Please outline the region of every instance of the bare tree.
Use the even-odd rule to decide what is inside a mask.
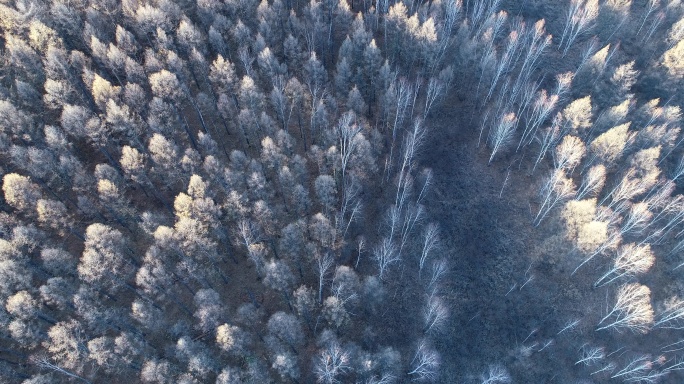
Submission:
[[[566,46],[563,49],[563,55],[565,55],[579,35],[591,28],[593,22],[598,15],[599,5],[597,0],[571,0],[570,7],[568,11],[565,25],[558,48],[562,48],[564,44]]]
[[[643,285],[636,283],[630,283],[622,286],[618,289],[616,296],[616,303],[606,316],[602,318],[598,325],[597,331],[607,329],[621,330],[626,329],[641,333],[647,333],[653,323],[654,315],[650,300],[650,289]]]
[[[355,117],[353,113],[347,112],[340,119],[336,127],[336,131],[338,140],[338,149],[340,156],[343,188],[346,184],[346,170],[355,152],[356,146],[359,144],[355,137],[361,132],[362,127],[354,121]]]
[[[580,359],[574,365],[581,364],[587,366],[594,365],[605,357],[605,349],[602,347],[591,347],[585,343],[581,349]]]
[[[445,89],[445,85],[437,78],[431,77],[428,83],[426,91],[426,96],[424,109],[423,114],[423,119],[426,119],[430,110],[431,110],[435,103],[437,99],[441,96]]]
[[[572,169],[579,164],[585,154],[586,148],[582,140],[575,136],[568,135],[563,138],[560,144],[555,147],[554,165],[556,169],[561,169],[572,172]]]
[[[489,163],[490,165],[495,155],[507,144],[512,140],[512,136],[516,125],[517,119],[515,113],[508,113],[499,118],[496,126],[490,133],[489,141],[492,152],[489,159]]]
[[[589,171],[585,174],[575,197],[576,200],[582,200],[586,196],[591,197],[598,195],[601,191],[605,183],[606,175],[606,169],[604,165],[598,164],[589,169]]]
[[[610,197],[610,203],[604,205],[617,213],[623,212],[629,205],[630,201],[648,190],[653,184],[654,180],[650,180],[646,178],[637,177],[637,172],[635,168],[630,168],[623,176],[619,183],[604,198],[599,204],[604,204]]]
[[[427,285],[429,289],[433,289],[437,283],[439,283],[446,274],[448,270],[447,269],[447,263],[445,259],[437,259],[432,264],[430,280]]]
[[[32,362],[39,366],[40,368],[44,368],[64,375],[78,379],[86,383],[91,384],[90,381],[68,370],[63,368],[58,365],[52,363],[47,356],[43,355],[39,355],[31,358]]]
[[[558,140],[562,137],[562,134],[560,125],[561,121],[561,116],[559,112],[555,117],[551,125],[543,130],[544,131],[539,133],[534,137],[540,144],[539,154],[536,158],[535,163],[533,167],[533,172],[537,166],[545,156],[547,151],[556,144]]]
[[[661,0],[648,0],[646,4],[646,9],[645,9],[642,21],[636,33],[637,37],[638,36],[646,22],[649,16],[654,12],[655,12],[659,5],[660,1]]]
[[[330,341],[328,345],[321,349],[314,361],[314,371],[318,383],[333,384],[342,383],[340,376],[351,370],[351,357],[348,351],[341,347],[337,341]]]
[[[445,326],[448,319],[448,309],[441,297],[433,293],[428,296],[423,312],[425,325],[423,329],[423,333],[438,332]]]
[[[510,375],[504,367],[500,365],[490,365],[485,373],[481,375],[479,380],[481,384],[508,384],[512,382]]]
[[[491,97],[502,75],[509,70],[511,65],[517,57],[517,52],[521,38],[518,31],[514,30],[509,33],[506,46],[501,58],[495,68],[495,70],[488,93],[485,98],[485,103]]]
[[[644,380],[651,375],[653,364],[653,362],[650,355],[638,355],[631,358],[626,366],[612,375],[611,378],[615,379],[620,378],[627,382],[655,382],[655,377],[651,380]]]
[[[684,329],[684,301],[678,297],[674,297],[664,302],[664,311],[658,314],[653,327],[676,329]]]
[[[440,361],[439,355],[435,350],[430,347],[425,339],[422,339],[419,343],[415,354],[411,362],[410,371],[406,374],[415,380],[433,380],[436,378]]]
[[[326,252],[316,257],[316,261],[318,278],[318,299],[319,303],[322,302],[322,296],[323,288],[325,281],[326,275],[329,269],[334,265],[334,261],[330,253]]]
[[[439,228],[436,224],[432,223],[427,226],[423,232],[422,237],[422,245],[420,258],[419,263],[419,270],[422,271],[426,261],[430,255],[432,253],[438,249],[440,244],[439,235]]]
[[[378,270],[378,277],[382,280],[389,268],[393,263],[400,261],[399,253],[397,251],[396,247],[389,238],[384,238],[375,248],[373,251],[373,258],[377,264]]]
[[[627,214],[626,218],[624,218],[620,232],[623,235],[630,233],[634,233],[639,234],[644,228],[648,227],[651,222],[653,215],[649,208],[649,204],[646,202],[639,202],[631,205]]]
[[[557,205],[564,200],[572,197],[575,193],[575,187],[572,180],[566,176],[564,170],[555,170],[550,176],[543,185],[540,191],[541,202],[538,213],[534,219],[534,225],[538,226],[547,214]]]
[[[518,150],[523,145],[528,145],[534,138],[538,129],[548,118],[557,105],[559,98],[558,94],[549,96],[546,90],[540,90],[533,104],[531,114],[528,118],[518,146]]]
[[[648,244],[640,245],[632,243],[620,247],[612,267],[608,271],[595,282],[594,286],[601,286],[606,285],[622,277],[633,277],[637,275],[646,273],[655,262],[655,258]]]
[[[245,246],[249,258],[255,265],[257,273],[261,276],[266,261],[265,258],[267,251],[263,244],[261,244],[256,224],[249,220],[241,220],[238,224],[236,236],[239,242]]]

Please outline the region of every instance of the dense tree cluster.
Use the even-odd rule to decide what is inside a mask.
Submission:
[[[0,376],[4,382],[288,383],[394,383],[416,381],[507,383],[536,374],[529,367],[542,352],[571,349],[574,376],[562,380],[649,382],[675,377],[684,368],[675,331],[684,329],[684,290],[672,277],[683,264],[684,207],[680,190],[684,164],[680,123],[684,69],[684,6],[677,0],[573,0],[566,2],[481,0],[389,1],[200,0],[46,1],[0,0],[0,174],[2,181],[0,208]],[[586,314],[567,319],[555,312],[550,330],[533,330],[506,358],[497,353],[459,378],[447,377],[439,369],[447,358],[442,339],[459,337],[451,269],[464,255],[454,255],[441,224],[428,215],[436,177],[421,157],[446,130],[465,130],[487,167],[509,164],[498,198],[503,198],[509,180],[531,179],[537,196],[525,195],[532,215],[518,219],[528,230],[564,232],[549,239],[547,262],[581,282]],[[437,117],[459,104],[470,117],[469,127],[436,126]],[[534,285],[539,267],[533,264],[501,299]]]
[[[424,208],[432,176],[416,162],[426,134],[425,117],[445,96],[454,72],[444,59],[461,4],[427,6],[397,4],[379,14],[372,6],[340,2],[178,2],[157,0],[146,2],[2,2],[2,84],[0,89],[3,210],[2,223],[2,347],[3,382],[102,381],[260,383],[273,382],[390,382],[437,377],[438,359],[430,340],[443,331],[449,310],[440,285],[447,264],[440,258],[437,224],[428,223]],[[401,332],[385,327],[387,317],[403,324]],[[400,41],[408,37],[421,48],[407,51]],[[429,364],[412,361],[412,355],[430,357]]]

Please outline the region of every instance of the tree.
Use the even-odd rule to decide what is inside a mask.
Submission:
[[[172,371],[171,366],[169,362],[165,360],[150,359],[144,362],[140,375],[141,381],[148,383],[153,383],[164,384],[171,383]]]
[[[175,352],[176,358],[187,365],[187,371],[193,375],[190,376],[200,379],[206,378],[210,373],[218,370],[218,363],[210,353],[210,350],[202,342],[193,340],[189,336],[184,336],[179,338],[175,345]]]
[[[575,193],[575,187],[572,180],[566,176],[564,170],[555,170],[549,177],[543,185],[540,191],[541,202],[538,213],[534,219],[535,226],[538,226],[546,215],[558,204],[562,201],[572,197]]]
[[[643,285],[636,283],[630,283],[621,286],[618,290],[616,296],[616,303],[607,315],[602,318],[598,325],[597,331],[607,329],[621,330],[626,329],[640,333],[646,333],[653,324],[654,318],[654,314],[650,302],[650,289]]]
[[[302,285],[293,292],[294,303],[293,303],[298,315],[304,319],[311,330],[312,327],[312,323],[315,311],[319,302],[317,300],[315,291],[308,286]]]
[[[578,138],[572,135],[568,135],[563,138],[560,144],[556,146],[554,160],[554,165],[556,169],[561,169],[572,172],[572,169],[579,164],[583,157],[585,152],[585,144]]]
[[[66,310],[71,304],[71,298],[76,291],[70,282],[64,278],[60,277],[51,277],[46,282],[46,283],[39,288],[41,299],[47,305],[55,307],[60,310]]]
[[[145,156],[142,154],[135,148],[126,145],[122,147],[122,154],[119,162],[126,175],[136,182],[144,185],[148,182],[146,177],[145,166]]]
[[[216,342],[221,349],[236,356],[242,356],[246,351],[250,344],[249,335],[238,326],[226,324],[222,324],[216,328]]]
[[[41,368],[49,369],[49,370],[66,375],[66,376],[76,378],[88,384],[92,383],[83,377],[76,374],[55,364],[51,363],[48,357],[44,355],[37,355],[30,360],[34,363]],[[50,382],[49,380],[44,382],[40,381],[35,384],[46,384]],[[27,381],[23,382],[27,384]]]
[[[586,197],[592,197],[598,195],[601,191],[605,183],[606,177],[606,167],[602,164],[597,164],[599,165],[592,166],[585,175],[575,197],[576,200],[580,200]]]
[[[155,331],[162,329],[166,326],[166,320],[164,317],[164,313],[152,303],[138,298],[136,298],[131,305],[131,309],[130,316],[145,328],[151,331]]]
[[[314,188],[317,196],[321,204],[326,210],[328,212],[336,205],[337,199],[337,189],[335,185],[335,181],[332,176],[326,175],[319,175],[314,182]]]
[[[441,297],[433,293],[434,294],[429,295],[425,304],[423,312],[424,320],[424,325],[423,332],[425,333],[440,332],[445,325],[448,319],[448,309]]]
[[[242,378],[242,373],[240,369],[232,367],[226,367],[221,371],[216,380],[216,384],[239,384],[244,382]]]
[[[498,383],[503,384],[508,384],[512,382],[510,375],[504,367],[500,365],[490,365],[485,373],[480,376],[480,384],[496,384]]]
[[[316,260],[317,271],[318,279],[318,299],[319,303],[322,302],[322,298],[323,288],[325,280],[326,275],[329,269],[334,265],[334,261],[330,253],[326,252],[325,253],[317,255]]]
[[[289,295],[295,282],[295,278],[290,269],[285,262],[278,260],[273,260],[273,259],[265,263],[265,271],[264,284],[273,289],[280,292],[284,295],[286,302],[290,305],[290,299]]]
[[[414,380],[433,380],[436,378],[437,372],[440,362],[439,354],[435,350],[430,347],[425,339],[422,339],[419,343],[415,354],[411,362],[410,371],[406,374]]]
[[[103,336],[90,340],[87,345],[88,351],[88,357],[95,362],[95,364],[108,374],[117,374],[122,367],[121,362],[117,361],[117,357],[114,351],[114,342],[112,338],[107,336]]]
[[[220,54],[219,54],[212,64],[210,71],[209,78],[214,87],[215,92],[218,94],[225,94],[230,95],[234,92],[236,85],[236,78],[234,66],[231,62],[227,60]]]
[[[37,185],[31,182],[30,178],[14,173],[4,174],[2,187],[5,197],[5,201],[14,208],[27,213],[31,214],[37,202],[41,197],[40,191]]]
[[[334,295],[326,298],[323,302],[322,310],[321,311],[327,322],[336,328],[340,328],[349,323],[350,319],[349,313],[345,307],[346,303],[351,298],[342,298],[336,295]]]
[[[590,150],[593,156],[592,159],[599,159],[609,166],[619,159],[628,144],[634,137],[634,133],[629,132],[630,123],[626,123],[612,128],[595,138],[590,144]]]
[[[512,140],[512,136],[516,126],[517,120],[515,113],[508,113],[497,119],[496,126],[490,132],[489,142],[492,150],[489,160],[490,165],[496,153],[497,153]]]
[[[269,318],[267,326],[269,333],[282,342],[288,345],[294,351],[304,342],[304,335],[302,331],[300,323],[295,316],[281,311],[275,313]]]
[[[574,365],[581,364],[587,366],[594,365],[605,357],[605,351],[603,347],[591,347],[586,344],[582,346],[581,351],[580,359]]]
[[[633,277],[647,272],[655,262],[655,258],[651,251],[649,244],[641,245],[631,243],[619,248],[613,267],[596,281],[595,286],[607,285],[611,282],[623,277]]]
[[[390,266],[394,263],[400,261],[400,257],[395,246],[390,239],[384,238],[375,248],[373,252],[373,258],[377,264],[378,270],[378,277],[382,280],[387,272]]]
[[[68,320],[70,321],[60,322],[51,327],[48,331],[49,341],[44,342],[45,347],[59,366],[79,374],[86,360],[87,350],[81,325],[76,320]]]
[[[679,329],[684,328],[684,301],[678,297],[675,296],[667,300],[663,304],[663,311],[656,316],[654,324],[654,328]]]
[[[56,322],[46,314],[39,310],[39,303],[33,298],[29,292],[22,290],[7,298],[5,305],[6,311],[17,319],[26,321],[38,318],[50,324],[54,325]]]
[[[568,11],[564,29],[559,44],[560,49],[564,44],[563,55],[567,54],[568,51],[579,35],[583,33],[592,27],[592,24],[598,15],[599,7],[598,0],[571,0],[570,7]]]
[[[351,370],[351,355],[336,341],[331,341],[323,348],[319,352],[314,361],[314,367],[313,369],[318,383],[332,384],[341,383],[340,376]]]
[[[563,122],[563,131],[570,129],[573,133],[578,134],[585,129],[591,127],[592,123],[591,121],[592,115],[592,101],[591,96],[586,96],[582,98],[574,100],[564,108],[562,112]]]
[[[38,217],[38,221],[42,223],[47,227],[55,230],[59,233],[64,234],[71,224],[71,218],[65,205],[59,201],[47,199],[39,199],[36,205],[36,208]]]
[[[274,353],[272,357],[272,368],[276,370],[283,380],[291,379],[295,380],[299,378],[300,374],[299,369],[297,358],[292,352],[285,350],[281,350]]]
[[[676,79],[681,79],[684,75],[684,39],[680,39],[677,43],[664,53],[661,63],[665,68],[670,76]]]
[[[151,136],[148,146],[152,161],[160,168],[152,170],[159,172],[159,178],[163,174],[168,176],[163,179],[167,185],[172,185],[178,174],[177,166],[180,160],[177,146],[160,134],[156,133]]]
[[[133,271],[132,265],[125,255],[125,240],[121,232],[103,224],[96,223],[87,227],[85,237],[84,250],[78,268],[78,272],[80,276],[84,281],[97,286],[101,286],[115,292],[122,286]]]
[[[181,86],[176,74],[173,73],[166,70],[161,70],[161,71],[151,74],[149,78],[150,87],[155,95],[173,102],[177,102],[181,96]]]
[[[73,273],[76,268],[77,262],[78,259],[66,251],[58,248],[43,248],[40,253],[40,258],[42,262],[42,266],[51,274],[57,276],[67,276]]]
[[[198,320],[197,328],[204,332],[210,332],[215,329],[224,320],[225,314],[225,308],[217,292],[212,289],[202,289],[197,291],[194,298],[196,309],[194,316]]]

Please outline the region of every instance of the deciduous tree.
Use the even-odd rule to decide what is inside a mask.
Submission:
[[[650,289],[643,285],[636,283],[631,283],[620,286],[616,294],[616,302],[612,309],[601,320],[598,325],[597,331],[607,329],[621,330],[625,329],[640,333],[646,333],[653,324],[654,316],[650,301]]]

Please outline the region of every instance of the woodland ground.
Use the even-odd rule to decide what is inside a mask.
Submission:
[[[581,261],[568,255],[571,246],[564,241],[564,229],[559,217],[561,207],[557,207],[539,227],[533,227],[532,220],[536,211],[535,201],[541,177],[551,168],[546,160],[531,175],[532,155],[514,156],[515,148],[508,148],[503,156],[488,165],[489,153],[483,141],[477,148],[478,134],[477,115],[471,120],[471,111],[478,112],[467,97],[470,91],[466,86],[453,92],[440,108],[427,120],[429,135],[421,156],[421,165],[433,169],[435,181],[427,215],[440,225],[443,244],[451,270],[448,293],[452,305],[450,322],[437,346],[442,354],[441,383],[470,382],[490,364],[503,364],[509,369],[515,383],[566,383],[589,378],[594,370],[575,365],[581,347],[586,341],[603,342],[608,353],[626,345],[665,345],[662,339],[655,343],[655,337],[628,333],[593,335],[595,327],[606,308],[609,288],[592,288],[592,284],[601,273],[605,263],[601,261],[587,264],[581,272],[571,277],[571,272]],[[582,318],[580,326],[573,331],[557,335],[569,319]],[[666,297],[667,284],[647,282],[654,290],[655,296]],[[681,383],[684,377],[675,373],[666,378],[665,383]],[[610,382],[610,378],[602,377],[599,382]],[[529,353],[523,349],[536,344]],[[531,275],[533,279],[519,289]],[[539,352],[545,344],[552,340],[551,344]]]

